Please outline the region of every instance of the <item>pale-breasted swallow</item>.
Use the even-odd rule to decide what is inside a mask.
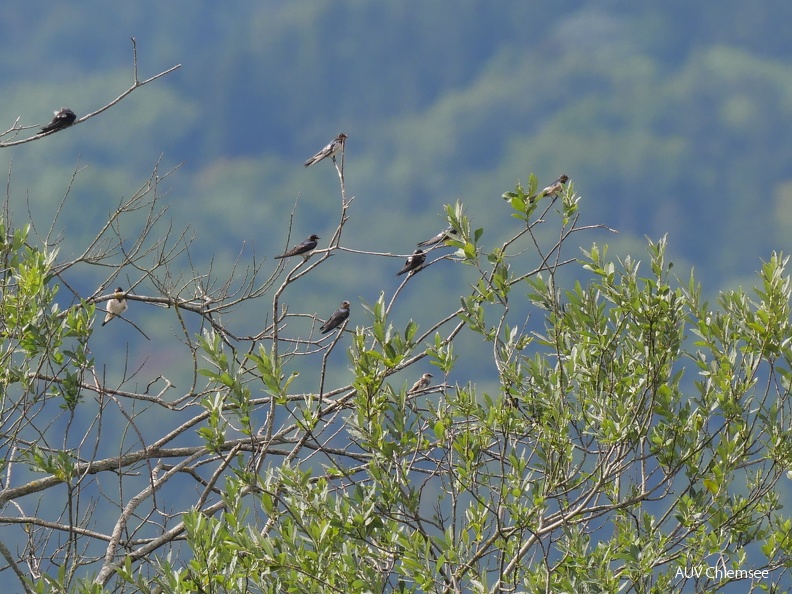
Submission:
[[[275,259],[279,259],[307,253],[316,248],[319,236],[312,234],[305,240],[290,250],[280,255],[274,257]]]
[[[417,245],[420,247],[425,247],[435,245],[450,239],[452,235],[456,235],[457,231],[452,227],[448,227],[433,237],[427,240],[418,243]]]
[[[408,272],[412,272],[419,268],[424,264],[426,257],[422,249],[416,249],[412,255],[408,257],[403,267],[395,276],[399,276]]]
[[[341,304],[340,306],[320,328],[322,334],[326,334],[339,326],[349,317],[350,311],[350,302],[345,300]]]
[[[318,162],[330,156],[335,164],[335,155],[341,150],[347,138],[347,134],[341,133],[320,151],[304,163],[305,168]]]
[[[549,186],[545,187],[536,197],[531,199],[532,201],[546,196],[550,196],[552,197],[558,194],[563,189],[563,185],[569,181],[569,177],[563,173],[554,183]]]
[[[111,319],[124,313],[127,309],[128,305],[122,288],[118,287],[115,291],[114,297],[107,301],[106,308],[107,313],[103,322],[102,326],[108,323]]]
[[[76,114],[70,109],[66,107],[61,107],[60,109],[54,112],[54,117],[50,123],[41,128],[41,132],[46,132],[57,131],[73,124],[76,119]]]
[[[419,380],[418,379],[407,393],[414,393],[422,390],[428,387],[431,381],[432,375],[431,373],[424,373]]]

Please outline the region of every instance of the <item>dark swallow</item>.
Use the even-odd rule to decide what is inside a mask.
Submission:
[[[76,114],[70,109],[66,107],[61,107],[60,109],[54,112],[54,117],[50,123],[41,128],[42,132],[48,132],[57,131],[72,125],[76,119]]]
[[[541,191],[536,197],[531,199],[532,201],[546,196],[554,197],[563,189],[563,185],[569,181],[569,177],[563,173],[554,183],[548,186]]]
[[[340,306],[320,328],[322,334],[326,334],[339,326],[349,317],[350,311],[350,302],[346,301],[343,301]]]
[[[417,245],[420,247],[425,247],[435,245],[445,241],[449,239],[453,236],[457,235],[457,231],[452,227],[448,227],[433,237],[427,240],[418,243]]]
[[[424,373],[414,384],[408,393],[413,393],[418,392],[425,389],[429,386],[432,377],[433,377],[431,373]]]
[[[419,268],[424,264],[426,257],[422,249],[416,249],[412,255],[408,257],[403,267],[395,276],[399,276],[408,272],[412,272]]]
[[[335,155],[341,150],[347,138],[347,134],[341,133],[328,144],[319,152],[304,163],[305,168],[318,162],[330,156],[335,164]]]
[[[273,258],[279,259],[307,253],[316,248],[319,237],[313,233],[310,237],[286,252]]]
[[[127,309],[128,305],[122,288],[119,287],[115,289],[114,297],[106,302],[106,315],[102,325],[103,326],[115,317],[124,313]]]

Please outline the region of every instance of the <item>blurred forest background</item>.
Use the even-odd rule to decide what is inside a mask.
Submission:
[[[173,227],[196,238],[189,252],[197,267],[223,272],[237,260],[270,259],[286,247],[290,213],[297,203],[290,245],[315,232],[326,241],[337,224],[340,202],[337,175],[329,162],[304,170],[302,163],[341,131],[347,133],[346,179],[349,196],[355,196],[342,245],[400,255],[394,259],[338,254],[286,296],[292,308],[327,317],[342,299],[353,301],[352,325],[369,323],[359,304],[393,292],[400,280],[393,276],[416,243],[445,227],[442,205],[461,199],[491,249],[517,225],[500,196],[534,171],[543,185],[566,172],[582,195],[583,223],[602,223],[621,231],[615,236],[601,230],[575,239],[583,246],[608,243],[613,253],[645,258],[645,235],[655,240],[667,233],[675,271],[684,281],[692,266],[710,298],[720,289],[756,284],[755,272],[774,250],[792,251],[792,137],[792,4],[779,0],[757,3],[736,0],[660,2],[538,0],[531,2],[408,2],[243,0],[230,3],[179,0],[159,3],[88,0],[78,3],[35,1],[4,5],[0,57],[0,126],[45,124],[59,106],[69,106],[81,117],[109,102],[132,83],[131,35],[137,38],[141,80],[181,62],[182,69],[141,89],[105,114],[43,140],[2,151],[0,166],[10,173],[10,203],[15,226],[33,220],[40,236],[45,235],[77,165],[82,167],[56,225],[64,257],[82,250],[118,202],[144,183],[161,155],[161,171],[185,163],[166,183]],[[95,331],[97,361],[111,376],[127,356],[146,371],[141,381],[161,373],[178,376],[179,356],[172,351],[174,313],[133,302],[128,313],[152,339],[150,343],[123,321]],[[410,280],[393,320],[400,328],[411,317],[424,327],[457,304],[476,272],[443,262]],[[240,333],[261,329],[272,303],[241,310],[233,323]],[[96,290],[108,271],[80,269],[69,281],[88,296]],[[453,382],[495,377],[486,358],[473,358]],[[337,373],[345,373],[345,355],[336,352]],[[121,274],[120,284],[127,286],[134,275]]]

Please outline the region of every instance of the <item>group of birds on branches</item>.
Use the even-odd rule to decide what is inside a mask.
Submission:
[[[418,243],[418,248],[409,256],[396,276],[407,274],[411,276],[421,270],[426,260],[426,252],[422,249],[443,244],[458,232],[452,227],[448,227],[431,238]],[[303,164],[306,168],[329,158],[336,164],[336,156],[343,152],[347,135],[342,132]],[[50,134],[71,126],[76,121],[76,114],[69,108],[63,107],[54,112],[52,121],[41,128],[41,134]],[[123,287],[117,287],[112,298],[107,301],[105,318],[102,327],[115,317],[120,317],[127,309],[128,305]],[[339,307],[320,327],[321,334],[326,334],[338,328],[350,317],[350,302],[344,299]],[[312,233],[308,238],[292,248],[273,258],[280,259],[301,256],[307,260],[318,244],[319,236]],[[555,196],[562,190],[563,186],[569,179],[567,175],[561,175],[555,182],[541,191],[536,198],[547,196]],[[409,391],[413,393],[424,389],[430,384],[432,373],[424,373]]]

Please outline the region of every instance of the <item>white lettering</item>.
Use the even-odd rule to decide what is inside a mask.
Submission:
[[[699,567],[695,568],[681,568],[681,567],[676,570],[675,578],[683,577],[686,579],[700,578],[703,570]]]
[[[735,580],[739,580],[750,579],[754,580],[765,579],[769,578],[769,570],[751,570],[733,569],[709,566],[703,572],[706,578],[720,580],[724,579]],[[685,578],[690,579],[694,577],[700,577],[701,573],[701,569],[691,570],[684,570],[678,569],[675,577],[679,577],[681,572]]]

